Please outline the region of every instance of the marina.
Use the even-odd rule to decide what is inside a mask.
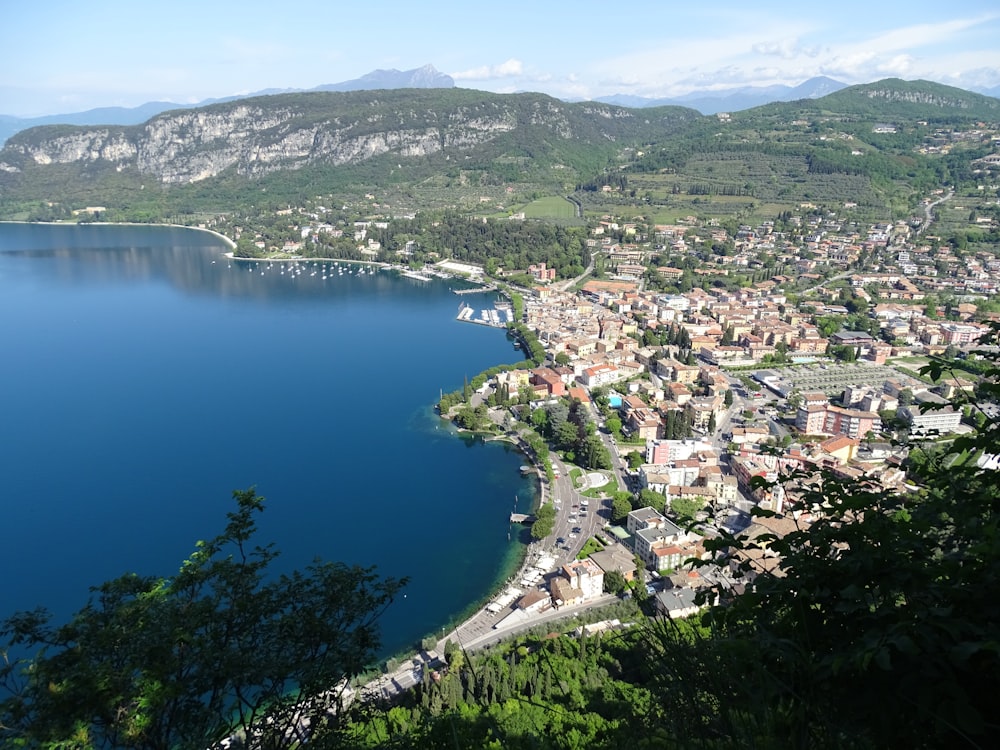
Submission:
[[[492,309],[482,309],[476,317],[476,311],[472,306],[464,302],[460,305],[457,319],[461,321],[502,328],[515,321],[511,304],[498,300]]]

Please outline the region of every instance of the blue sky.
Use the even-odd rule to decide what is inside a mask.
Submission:
[[[155,100],[187,103],[270,88],[304,88],[356,78],[377,68],[411,69],[428,63],[453,76],[459,86],[499,92],[539,91],[563,98],[590,98],[619,93],[658,97],[680,95],[691,90],[780,83],[795,85],[820,74],[851,84],[888,77],[923,78],[968,88],[1000,86],[1000,4],[995,0],[883,0],[877,3],[854,0],[808,5],[800,0],[757,3],[733,0],[693,3],[673,0],[556,2],[511,0],[500,3],[378,1],[345,5],[331,0],[288,0],[282,3],[236,0],[113,0],[29,2],[7,2],[0,27],[0,113],[21,116],[74,112],[100,106],[132,106]]]

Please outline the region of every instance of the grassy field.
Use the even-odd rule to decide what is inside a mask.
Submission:
[[[563,220],[576,218],[576,209],[574,205],[561,196],[550,196],[532,201],[523,208],[526,218],[539,219],[550,219]]]

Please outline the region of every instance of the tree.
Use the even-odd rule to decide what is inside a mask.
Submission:
[[[605,425],[609,432],[616,437],[620,436],[623,424],[619,416],[611,416],[606,419]]]
[[[651,507],[661,513],[664,513],[666,499],[664,495],[651,489],[646,488],[640,491],[639,496],[640,507]]]
[[[530,417],[531,423],[539,432],[543,432],[546,429],[549,422],[549,416],[545,409],[540,408],[532,411]]]
[[[734,397],[731,388],[725,391],[724,396],[724,406],[728,407],[732,406],[734,402]]]
[[[627,589],[627,582],[622,574],[616,570],[611,570],[604,575],[603,586],[605,592],[619,595]]]
[[[554,506],[550,504],[546,504],[539,507],[536,513],[536,519],[531,528],[531,535],[534,540],[540,540],[552,534],[555,526],[555,517],[556,515]]]
[[[586,468],[597,469],[608,469],[612,468],[610,453],[598,435],[594,434],[588,434],[579,446],[581,464]]]
[[[553,438],[557,448],[565,450],[572,450],[577,446],[579,439],[578,426],[570,421],[562,421],[554,431]]]
[[[671,500],[670,505],[671,510],[676,514],[681,521],[689,521],[694,520],[695,514],[702,510],[704,503],[698,499],[686,497],[676,497]]]
[[[624,491],[619,491],[614,493],[612,501],[611,512],[611,520],[614,524],[623,522],[632,510],[631,493]]]
[[[93,588],[90,602],[65,625],[53,626],[44,609],[8,617],[0,629],[13,648],[30,654],[0,669],[0,682],[7,695],[0,704],[0,737],[32,747],[102,747],[158,749],[206,747],[236,734],[265,738],[268,747],[288,747],[301,740],[300,731],[307,721],[313,738],[334,731],[341,691],[336,688],[371,663],[378,645],[377,619],[406,581],[377,578],[372,569],[317,561],[302,571],[276,576],[268,569],[278,554],[269,546],[253,546],[255,515],[263,510],[264,499],[251,490],[234,492],[237,505],[223,534],[199,545],[172,578],[126,575]]]

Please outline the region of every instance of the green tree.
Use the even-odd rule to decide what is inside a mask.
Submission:
[[[664,513],[666,499],[664,495],[651,489],[646,488],[641,490],[639,494],[639,499],[640,507],[651,507],[661,513]]]
[[[574,423],[567,421],[563,421],[555,430],[553,437],[556,446],[560,449],[569,450],[575,448],[579,440],[578,427]]]
[[[670,502],[670,508],[677,516],[682,521],[689,521],[694,520],[696,514],[704,508],[704,502],[695,498],[683,497],[675,497]]]
[[[627,582],[622,574],[616,570],[611,570],[604,575],[603,588],[605,592],[619,595],[627,589]]]
[[[616,416],[607,418],[605,425],[611,434],[617,437],[620,436],[622,427],[622,422],[620,418]]]
[[[614,523],[622,523],[633,509],[632,502],[631,493],[624,491],[614,492],[612,500],[611,515],[611,521]]]
[[[198,547],[172,578],[126,575],[94,588],[90,602],[65,625],[53,626],[45,610],[17,614],[4,621],[0,632],[16,650],[27,653],[23,661],[13,661],[0,670],[0,684],[8,691],[0,706],[2,741],[32,747],[103,747],[156,749],[205,747],[230,736],[260,733],[270,747],[287,747],[299,742],[298,731],[307,721],[315,738],[333,731],[341,685],[370,663],[378,646],[376,621],[405,581],[377,578],[372,569],[318,561],[301,571],[275,576],[268,568],[278,554],[269,546],[254,546],[255,519],[265,500],[249,490],[233,493],[237,504],[223,533]]]
[[[548,425],[549,419],[548,414],[545,409],[540,408],[532,411],[530,417],[532,425],[540,432],[544,431]]]
[[[552,534],[555,526],[555,507],[551,504],[544,504],[537,510],[535,515],[536,519],[532,525],[530,533],[533,539],[540,540]]]

